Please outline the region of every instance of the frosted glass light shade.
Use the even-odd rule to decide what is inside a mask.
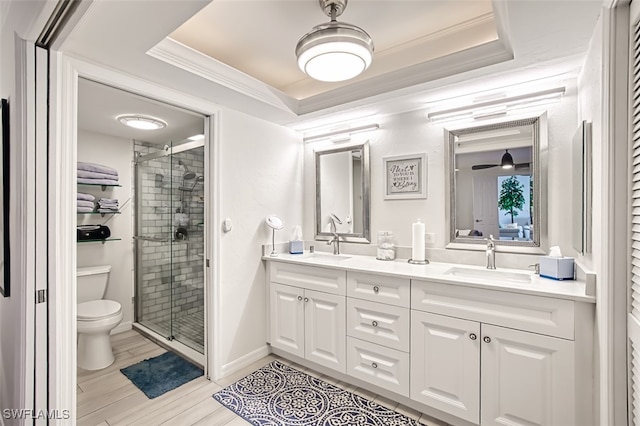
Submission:
[[[160,119],[153,117],[144,115],[136,114],[127,114],[116,117],[118,121],[130,127],[142,130],[155,130],[164,128],[168,125],[166,122]]]
[[[334,82],[347,80],[355,77],[367,69],[372,61],[374,47],[371,38],[365,31],[354,25],[333,21],[313,27],[312,31],[301,38],[296,47],[296,53],[299,68],[309,76],[319,81]]]

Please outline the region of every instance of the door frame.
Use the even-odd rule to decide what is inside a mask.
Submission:
[[[76,420],[77,351],[76,346],[76,299],[77,295],[76,266],[77,247],[74,235],[77,221],[75,209],[76,185],[78,84],[78,78],[85,78],[191,110],[209,117],[208,126],[205,130],[205,167],[209,177],[205,182],[205,192],[211,195],[205,199],[205,216],[212,226],[205,236],[205,257],[210,263],[205,272],[205,323],[206,355],[205,372],[207,378],[217,379],[221,377],[220,322],[219,318],[220,306],[220,228],[213,225],[220,222],[220,205],[218,196],[220,192],[219,125],[220,106],[127,74],[112,70],[60,53],[51,53],[56,55],[54,78],[52,85],[57,94],[50,105],[57,110],[49,158],[50,164],[54,164],[50,177],[50,203],[55,202],[55,216],[50,223],[52,227],[52,256],[51,263],[57,265],[51,284],[54,290],[55,300],[54,316],[56,325],[50,332],[51,351],[58,354],[58,362],[50,365],[52,376],[67,378],[63,386],[59,386],[57,391],[64,406],[71,407],[72,423]]]

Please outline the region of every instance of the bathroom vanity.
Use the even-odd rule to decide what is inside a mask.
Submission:
[[[441,263],[414,266],[405,260],[379,261],[371,256],[317,254],[283,255],[276,258],[267,257],[268,330],[269,342],[274,353],[339,379],[370,390],[452,424],[492,425],[496,424],[593,425],[593,330],[595,298],[586,294],[584,282],[547,280],[527,271],[500,269],[491,271],[481,267]]]

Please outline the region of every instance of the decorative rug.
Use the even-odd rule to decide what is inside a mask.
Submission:
[[[147,359],[120,370],[136,386],[149,398],[153,399],[194,379],[203,375],[204,370],[172,352],[166,352],[153,358]]]
[[[423,426],[418,422],[369,400],[299,371],[278,361],[274,361],[231,385],[213,394],[213,398],[252,424],[266,426],[338,426],[342,425]]]

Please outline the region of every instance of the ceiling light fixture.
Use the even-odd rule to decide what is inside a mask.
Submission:
[[[357,76],[366,70],[372,62],[374,47],[373,42],[369,34],[362,29],[354,25],[336,21],[336,17],[341,15],[346,7],[348,0],[319,0],[320,8],[331,18],[330,22],[318,25],[298,41],[295,51],[299,68],[313,79],[326,82],[335,82],[348,80]]]
[[[466,119],[477,119],[492,118],[500,115],[504,115],[515,110],[520,109],[541,106],[560,100],[565,92],[565,87],[557,87],[551,89],[509,97],[505,97],[492,100],[479,102],[449,109],[430,112],[427,114],[430,121],[435,122],[439,122]]]
[[[116,117],[117,120],[126,125],[133,128],[143,130],[156,130],[161,129],[167,127],[167,123],[160,119],[153,117],[145,115],[137,114],[124,114]]]

